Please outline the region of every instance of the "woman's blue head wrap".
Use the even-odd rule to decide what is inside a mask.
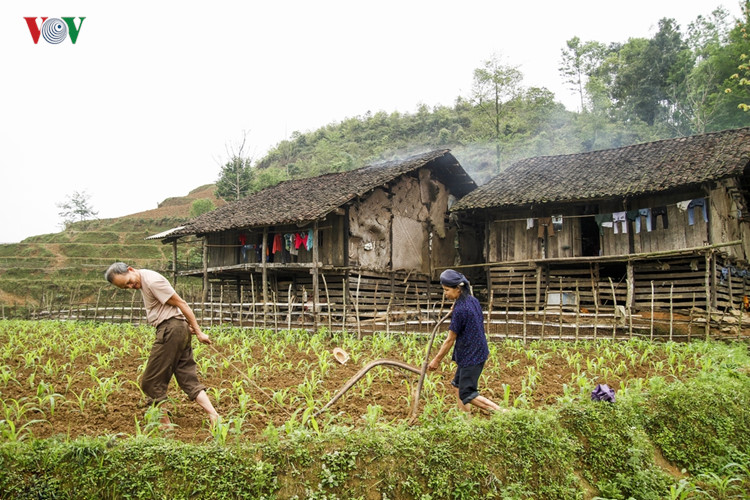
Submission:
[[[452,269],[449,269],[442,272],[440,276],[440,281],[441,285],[452,287],[458,287],[463,285],[468,289],[470,283],[468,279],[462,274]]]

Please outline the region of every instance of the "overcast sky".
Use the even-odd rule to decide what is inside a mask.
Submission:
[[[0,163],[3,190],[0,199],[0,242],[16,242],[29,236],[61,231],[58,204],[77,191],[87,193],[100,218],[118,217],[154,208],[167,197],[184,195],[200,185],[215,182],[231,147],[248,131],[249,153],[256,158],[295,131],[308,131],[345,118],[379,111],[413,113],[419,104],[451,106],[457,97],[469,95],[473,70],[496,53],[504,64],[518,66],[524,76],[523,86],[547,86],[568,109],[576,109],[576,98],[567,91],[558,72],[561,50],[572,36],[607,43],[652,36],[661,17],[675,18],[681,27],[721,5],[739,18],[739,0],[568,0],[525,2],[502,0],[451,2],[440,0],[321,1],[132,1],[126,2],[1,0],[0,5]],[[69,35],[57,45],[40,38],[36,45],[24,17],[76,17],[85,17],[74,45]]]

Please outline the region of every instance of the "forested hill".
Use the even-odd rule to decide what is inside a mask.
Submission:
[[[721,7],[681,28],[672,19],[661,19],[652,38],[630,38],[626,42],[609,44],[572,38],[561,53],[560,74],[580,103],[575,111],[566,110],[553,93],[545,88],[524,87],[522,72],[493,57],[474,71],[473,87],[467,96],[457,96],[453,105],[420,106],[412,113],[381,111],[344,119],[313,131],[298,132],[270,149],[266,155],[254,162],[238,154],[223,167],[216,191],[223,199],[232,200],[287,179],[350,169],[437,148],[449,148],[479,185],[518,159],[542,155],[571,154],[750,125],[750,86],[745,54],[750,54],[750,40],[747,36],[747,12],[742,20],[732,19]]]

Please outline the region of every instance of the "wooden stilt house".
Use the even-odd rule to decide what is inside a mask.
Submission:
[[[395,161],[349,171],[284,182],[202,215],[184,226],[165,233],[161,239],[176,244],[183,238],[200,238],[203,243],[203,268],[175,270],[176,274],[204,277],[204,300],[226,304],[223,320],[248,324],[262,316],[267,327],[270,320],[283,327],[339,325],[362,327],[363,322],[378,323],[378,329],[388,329],[392,321],[422,320],[440,300],[443,293],[433,280],[435,269],[459,262],[458,243],[463,237],[466,250],[472,252],[471,227],[463,233],[449,219],[449,206],[475,188],[475,184],[448,150],[439,150]],[[482,250],[474,245],[475,256]]]
[[[495,311],[542,314],[553,309],[569,311],[580,325],[582,315],[605,310],[624,321],[661,314],[691,314],[697,311],[726,311],[742,309],[749,293],[747,275],[750,248],[748,202],[750,198],[750,129],[745,128],[570,155],[537,157],[522,160],[461,199],[450,210],[461,219],[484,225],[485,240],[483,249],[490,307]]]

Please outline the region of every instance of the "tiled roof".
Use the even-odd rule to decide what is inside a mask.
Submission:
[[[233,229],[285,224],[310,222],[322,218],[335,209],[379,186],[385,185],[400,176],[423,167],[430,168],[436,178],[443,182],[455,196],[460,197],[474,189],[476,185],[449,150],[439,150],[414,156],[407,159],[368,166],[350,171],[326,174],[315,177],[286,181],[204,214],[189,222],[180,230],[170,233],[169,237],[217,232]]]
[[[588,200],[598,200],[616,197],[627,197],[667,191],[742,174],[750,159],[750,127],[639,144],[625,147],[570,155],[535,157],[519,161],[463,198],[452,207],[452,211]]]

